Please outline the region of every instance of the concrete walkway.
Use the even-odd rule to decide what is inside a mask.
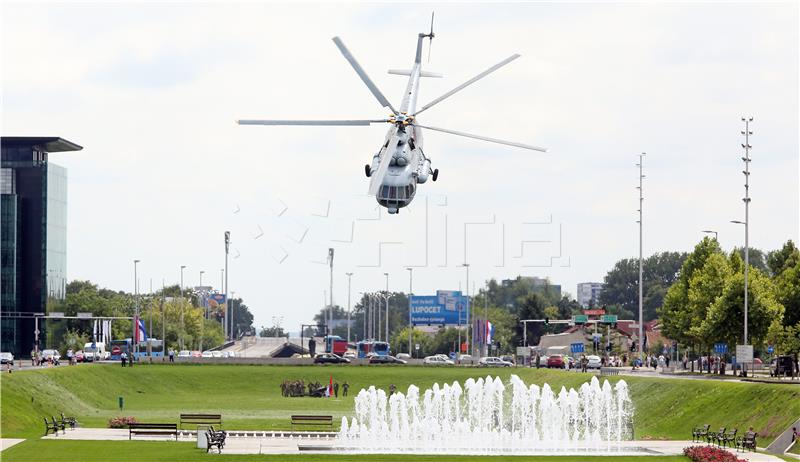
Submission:
[[[301,436],[281,437],[248,436],[228,437],[223,452],[227,454],[288,454],[309,453],[324,454],[329,453],[334,444],[334,438],[310,433]],[[684,447],[704,444],[687,441],[666,441],[636,440],[621,443],[618,455],[682,455]],[[129,431],[124,429],[79,428],[57,435],[49,435],[44,439],[91,440],[129,440]],[[771,455],[762,453],[743,452],[736,453],[738,457],[753,462],[781,462],[781,459]],[[594,451],[586,450],[563,449],[565,450],[536,452],[535,455],[592,455]],[[133,440],[164,441],[176,441],[172,436],[134,436]],[[177,441],[189,442],[196,441],[196,436],[184,432]]]
[[[2,451],[15,445],[24,441],[24,439],[6,438],[0,438],[0,451]]]

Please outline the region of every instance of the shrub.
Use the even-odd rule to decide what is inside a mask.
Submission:
[[[109,428],[124,428],[130,424],[134,423],[138,423],[135,417],[131,416],[124,416],[122,417],[117,417],[109,420],[108,425]]]
[[[693,461],[698,462],[746,462],[746,459],[740,459],[734,454],[728,451],[718,448],[710,446],[692,446],[684,449],[684,455]]]

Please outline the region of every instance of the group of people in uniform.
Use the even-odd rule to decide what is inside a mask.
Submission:
[[[322,384],[318,381],[310,382],[307,383],[303,380],[285,380],[280,384],[282,397],[300,397],[305,396],[320,397],[325,396],[328,384]],[[349,384],[345,381],[341,386],[343,398],[348,396],[349,388]],[[340,387],[339,382],[333,382],[333,396],[338,398]]]

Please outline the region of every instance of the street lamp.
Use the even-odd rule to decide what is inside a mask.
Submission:
[[[385,340],[388,344],[389,340],[389,280],[389,273],[385,271],[384,275],[386,278],[386,309],[385,330],[384,334],[385,336]]]
[[[180,265],[180,298],[181,302],[180,313],[181,325],[180,336],[179,340],[181,350],[185,349],[184,348],[183,336],[184,324],[184,307],[183,303],[184,291],[184,283],[183,272],[187,265]]]
[[[643,327],[644,323],[643,316],[643,199],[643,180],[645,176],[643,173],[643,159],[646,153],[639,154],[639,163],[635,165],[639,166],[639,185],[637,188],[639,192],[639,218],[638,222],[639,226],[639,274],[638,297],[639,317],[638,315],[639,333],[639,342],[638,349],[640,360],[644,361],[643,342]]]
[[[709,230],[703,230],[702,232],[707,234],[711,234],[713,233],[715,237],[714,238],[717,242],[718,240],[718,233],[717,231]]]
[[[409,322],[408,327],[409,331],[408,336],[408,343],[409,355],[411,355],[412,349],[412,336],[413,332],[412,315],[412,301],[411,303],[413,292],[413,267],[409,267],[405,269],[409,272],[409,293],[408,297],[409,311]]]
[[[364,312],[362,322],[363,320],[362,340],[366,340],[368,338],[367,327],[368,308],[368,304],[370,300],[369,294],[365,292],[359,292],[359,295],[362,295],[362,301],[364,301],[364,297],[366,297],[366,303],[362,304],[362,307]]]
[[[349,345],[351,338],[351,278],[353,274],[352,272],[345,273],[348,277],[348,302],[347,325],[347,341]]]
[[[744,276],[745,280],[744,285],[744,345],[747,345],[748,337],[748,276],[749,256],[749,252],[747,239],[748,231],[748,225],[747,221],[732,220],[731,223],[743,225],[745,226],[745,234],[746,238],[745,249],[745,259]]]
[[[469,264],[464,262],[461,266],[466,268],[466,282],[467,316],[467,322],[469,323],[470,312],[469,308]],[[470,346],[470,350],[472,350],[472,345],[470,342],[470,337],[469,333],[471,329],[468,327],[466,334],[466,343]],[[460,311],[458,315],[459,317],[459,352],[461,348],[460,334],[461,316]],[[474,355],[474,351],[470,352]]]
[[[140,311],[139,305],[138,294],[138,263],[141,261],[138,259],[134,259],[134,291],[135,313],[133,327],[133,331],[132,336],[134,344],[138,346],[138,335],[137,335],[139,311]]]

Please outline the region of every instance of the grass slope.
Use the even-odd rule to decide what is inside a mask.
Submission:
[[[16,372],[1,376],[0,428],[3,437],[39,437],[43,432],[42,417],[61,412],[76,416],[83,426],[105,427],[109,418],[121,415],[133,415],[141,421],[176,422],[180,412],[217,412],[223,414],[226,429],[287,429],[291,413],[332,414],[338,419],[353,412],[353,397],[362,387],[373,385],[387,389],[393,382],[402,392],[412,383],[424,388],[436,382],[443,383],[491,374],[506,378],[514,372],[527,383],[548,383],[557,391],[561,386],[576,387],[590,379],[589,375],[557,370],[517,369],[484,370],[465,368],[333,366],[142,365],[131,369],[112,365],[92,365]],[[800,387],[792,386],[714,381],[626,377],[636,409],[634,425],[637,438],[689,439],[691,426],[708,423],[714,426],[738,426],[742,431],[752,425],[765,442],[772,439],[800,416]],[[347,381],[351,386],[351,397],[335,399],[303,398],[285,398],[280,395],[280,383],[285,379],[301,379],[327,382],[330,376],[340,383]],[[125,408],[120,412],[117,406],[117,396],[124,396]]]
[[[29,440],[2,452],[3,462],[70,462],[74,461],[89,462],[134,462],[146,461],[150,462],[173,461],[191,462],[195,461],[276,462],[343,462],[347,461],[364,462],[399,462],[408,460],[410,456],[398,455],[217,455],[210,456],[190,443],[127,441],[73,441]],[[580,457],[576,456],[540,457],[502,456],[412,456],[415,462],[579,462],[605,462],[610,459],[606,457]],[[682,456],[627,456],[613,457],[614,461],[627,462],[685,462],[689,460]]]

